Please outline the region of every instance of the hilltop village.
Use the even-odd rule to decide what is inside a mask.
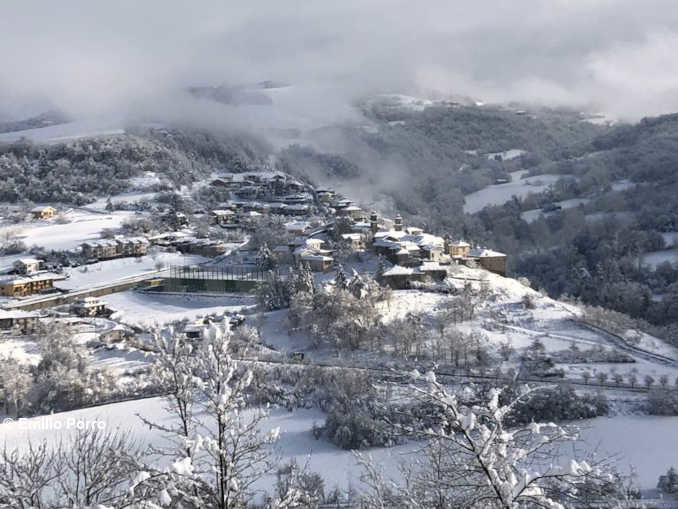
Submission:
[[[230,266],[257,268],[305,264],[314,272],[326,272],[334,269],[338,262],[336,253],[375,254],[384,262],[383,278],[392,288],[406,289],[416,282],[441,281],[447,276],[450,266],[457,264],[480,267],[500,275],[506,276],[506,255],[459,240],[433,235],[417,227],[405,225],[400,214],[394,218],[381,217],[376,211],[365,211],[352,201],[328,189],[317,189],[285,174],[268,172],[223,175],[212,180],[208,185],[222,196],[226,193],[230,198],[218,204],[218,209],[185,211],[167,207],[160,215],[161,233],[133,236],[118,234],[106,238],[84,241],[74,250],[46,253],[44,259],[33,255],[19,258],[0,282],[0,294],[9,297],[24,297],[56,291],[55,284],[64,279],[63,266],[76,266],[120,258],[145,256],[151,246],[188,255],[198,255],[209,259],[206,264],[228,270]],[[34,221],[54,221],[59,209],[52,206],[41,206],[30,210]],[[272,230],[270,238],[258,243],[246,240],[262,228]],[[198,236],[195,231],[196,222],[208,225],[206,234]],[[224,231],[227,237],[243,240],[235,247],[224,240]],[[268,244],[281,240],[286,242],[273,245]]]

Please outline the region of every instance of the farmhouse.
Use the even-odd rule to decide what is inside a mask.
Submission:
[[[38,272],[42,263],[42,260],[34,258],[23,258],[14,262],[13,267],[15,271],[19,274],[28,275],[34,274]]]
[[[34,219],[46,220],[52,218],[56,213],[56,208],[49,206],[39,206],[32,209],[31,213]]]

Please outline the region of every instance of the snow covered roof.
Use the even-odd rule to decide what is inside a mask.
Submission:
[[[296,221],[292,222],[289,222],[284,225],[286,230],[290,232],[300,231],[301,232],[305,231],[306,229],[310,227],[310,223],[303,221]]]
[[[37,264],[41,263],[42,260],[35,258],[23,258],[16,260],[13,265],[20,265],[18,264],[28,265]]]
[[[40,316],[35,312],[18,310],[8,310],[0,309],[0,319],[16,319],[23,318],[36,317]]]
[[[369,230],[371,227],[370,223],[366,222],[357,222],[352,225],[353,230]]]
[[[457,241],[459,242],[454,242],[450,244],[451,246],[460,247],[470,247],[472,246],[468,243],[464,241]]]
[[[422,272],[435,271],[447,271],[446,267],[441,266],[437,261],[424,261],[419,268]]]
[[[301,260],[306,261],[316,260],[329,261],[333,261],[333,258],[328,256],[316,254],[305,254],[301,256]]]
[[[8,278],[0,279],[0,284],[23,284],[40,281],[59,280],[66,279],[66,277],[62,275],[51,273],[44,273],[31,276],[13,277]]]
[[[479,258],[500,257],[506,257],[506,254],[488,249],[482,248],[475,248],[470,251],[470,256]]]
[[[315,238],[308,238],[310,239],[306,239],[305,243],[307,246],[314,247],[319,247],[326,242],[322,240]]]
[[[55,208],[49,205],[45,206],[37,206],[32,209],[31,208],[31,212],[41,212],[49,210],[56,210]]]
[[[218,210],[213,210],[212,213],[213,214],[217,216],[232,215],[234,214],[234,211],[226,209],[216,209]]]
[[[363,236],[359,233],[344,233],[346,234],[342,234],[342,238],[345,240],[361,240]]]
[[[407,232],[401,231],[391,230],[386,231],[380,231],[374,234],[374,238],[377,239],[385,238],[389,237],[395,240],[398,240],[407,235]]]
[[[144,237],[116,237],[115,241],[121,243],[138,243],[147,244],[150,242]]]
[[[113,247],[117,246],[117,242],[114,240],[103,239],[101,240],[87,241],[82,243],[82,246],[95,247]]]
[[[412,275],[415,271],[414,269],[397,265],[395,265],[384,272],[383,276],[387,277],[392,276],[399,276]]]

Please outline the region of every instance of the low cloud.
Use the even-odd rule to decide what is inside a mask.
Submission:
[[[211,107],[214,116],[231,116],[242,124],[277,123],[284,125],[351,119],[350,103],[359,96],[375,92],[465,95],[487,101],[519,101],[597,109],[626,119],[678,110],[675,54],[678,47],[678,9],[668,0],[561,0],[526,2],[494,0],[479,3],[438,1],[420,3],[378,0],[319,2],[264,0],[248,2],[119,1],[106,3],[74,0],[69,2],[13,2],[4,6],[0,24],[0,45],[3,49],[3,65],[0,76],[0,112],[17,115],[28,106],[51,104],[77,114],[144,111],[176,118],[192,110],[195,104],[181,95],[186,86],[204,84],[240,84],[272,79],[294,83],[295,91],[275,99],[280,108],[275,112],[251,108],[245,113]]]

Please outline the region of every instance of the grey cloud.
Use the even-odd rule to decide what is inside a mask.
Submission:
[[[37,100],[51,103],[77,113],[123,111],[143,104],[151,111],[178,115],[196,106],[184,98],[178,100],[176,92],[192,84],[246,83],[267,79],[287,80],[299,87],[297,97],[286,97],[284,108],[274,119],[292,119],[297,109],[303,119],[350,117],[346,105],[362,94],[378,91],[423,94],[434,92],[461,94],[491,101],[519,101],[570,105],[604,110],[626,119],[678,109],[675,54],[678,49],[678,11],[669,0],[588,0],[514,1],[488,0],[483,2],[354,0],[340,2],[263,0],[246,2],[121,1],[109,2],[73,1],[58,2],[12,2],[4,6],[0,24],[0,44],[3,64],[0,73],[0,113]],[[251,111],[244,116],[227,108],[222,113],[256,124],[266,115]],[[324,100],[330,103],[322,113]]]

